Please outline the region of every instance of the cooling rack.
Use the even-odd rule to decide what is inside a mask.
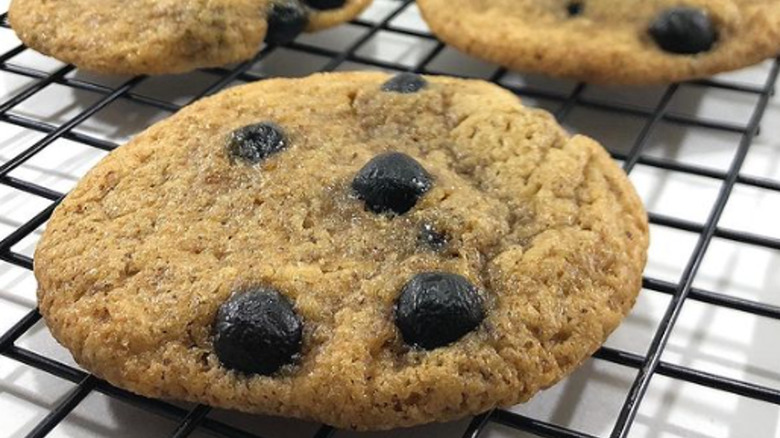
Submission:
[[[15,308],[0,314],[0,433],[15,436],[216,436],[225,438],[354,436],[352,432],[301,422],[228,413],[205,407],[147,399],[112,386],[81,370],[49,337],[35,308],[32,249],[51,212],[76,180],[98,159],[149,124],[202,97],[233,85],[280,75],[303,75],[317,71],[372,69],[477,77],[490,80],[518,94],[527,104],[550,110],[569,130],[582,131],[601,140],[634,182],[649,209],[653,242],[641,296],[633,314],[581,370],[524,406],[491,411],[460,422],[410,429],[376,436],[549,437],[780,437],[780,349],[776,343],[780,329],[780,226],[780,129],[780,104],[773,97],[780,61],[773,59],[751,69],[710,79],[658,87],[610,88],[517,74],[464,56],[440,43],[427,31],[412,0],[377,0],[369,10],[350,24],[315,35],[307,35],[284,47],[265,47],[253,60],[226,68],[213,68],[175,77],[99,77],[39,56],[16,41],[3,13],[0,20],[0,197],[0,305]],[[101,427],[100,418],[116,416],[116,404],[133,407],[136,416]],[[36,405],[38,411],[27,416],[14,406],[14,402]],[[35,373],[37,381],[25,380],[27,373]]]

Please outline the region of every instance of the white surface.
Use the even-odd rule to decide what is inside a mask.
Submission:
[[[780,389],[780,323],[775,321],[688,300],[663,356],[664,361]],[[780,438],[780,407],[655,375],[637,418],[631,437]],[[607,436],[637,371],[600,360],[588,360],[577,373],[513,411],[600,436]],[[694,281],[697,287],[780,306],[780,254],[774,251],[715,238]],[[75,385],[0,356],[0,436],[22,437]],[[50,434],[55,437],[148,437],[169,435],[176,423],[94,392]],[[720,189],[721,181],[638,165],[630,176],[650,211],[703,224]],[[740,135],[661,122],[653,134],[644,154],[722,170],[729,168]],[[17,169],[11,175],[65,192],[106,153],[62,138]],[[728,203],[721,226],[780,238],[780,194],[738,185]],[[673,112],[745,125],[757,100],[747,94],[683,85],[670,106]],[[644,119],[577,106],[564,123],[569,129],[599,138],[612,151],[627,152],[643,125]],[[168,113],[120,99],[77,127],[76,131],[120,143]],[[669,295],[644,290],[632,314],[608,341],[606,345],[644,355],[669,301]],[[53,84],[15,108],[12,113],[60,125],[102,96],[97,94]],[[695,234],[654,225],[647,275],[677,283],[697,241]],[[0,332],[4,332],[35,305],[35,280],[29,271],[0,262]],[[780,179],[780,98],[773,99],[744,167],[745,174]],[[413,65],[433,49],[432,42],[382,31],[356,51],[359,56]],[[149,78],[133,92],[181,104],[219,78],[200,72],[187,75]],[[311,436],[317,425],[295,421],[214,411],[209,416],[267,437]],[[46,200],[0,185],[0,239],[50,204]],[[253,67],[253,71],[270,75],[303,75],[320,69],[329,58],[282,49]],[[626,103],[651,110],[661,97],[664,87],[616,88],[590,86],[582,96],[587,99]],[[489,77],[495,67],[446,48],[428,66],[433,70],[477,77]],[[300,37],[300,42],[341,51],[366,33],[363,27],[347,25],[317,34]],[[8,160],[44,135],[0,122],[0,163]],[[40,323],[20,339],[16,344],[71,365],[70,355],[55,342]],[[340,432],[335,436],[388,437],[459,436],[467,421],[371,435]],[[508,74],[502,82],[509,85],[527,85],[567,94],[575,84],[529,75]],[[63,64],[27,50],[10,62],[53,72]],[[4,72],[0,74],[0,104],[34,80]],[[766,78],[769,62],[723,77],[759,86]],[[426,29],[414,5],[394,20],[393,25],[419,30]],[[377,21],[393,10],[392,0],[379,0],[363,17]],[[99,76],[76,71],[67,75],[115,86],[128,78]],[[493,424],[483,437],[516,437],[528,435]],[[0,29],[0,54],[19,44],[10,30]],[[39,231],[15,246],[14,250],[31,256]],[[556,102],[524,98],[525,103],[556,110]],[[348,61],[338,69],[372,68]],[[201,430],[191,436],[206,436]]]

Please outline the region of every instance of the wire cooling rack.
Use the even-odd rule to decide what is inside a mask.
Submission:
[[[149,124],[172,113],[188,103],[232,85],[279,75],[303,75],[316,71],[372,69],[479,77],[492,81],[518,94],[528,104],[548,109],[567,127],[601,139],[632,179],[649,207],[653,244],[643,290],[634,313],[581,370],[524,406],[494,410],[461,422],[417,428],[376,436],[551,437],[780,437],[780,349],[776,341],[780,332],[779,256],[780,144],[771,137],[780,138],[780,111],[773,96],[780,63],[774,59],[751,69],[710,79],[660,87],[608,88],[519,74],[466,57],[440,43],[427,31],[412,0],[378,0],[365,14],[348,24],[316,35],[307,35],[284,47],[265,47],[253,60],[226,68],[214,68],[174,77],[97,77],[33,53],[15,39],[4,14],[0,18],[0,279],[0,306],[11,306],[0,321],[0,436],[97,436],[342,437],[353,433],[293,420],[272,419],[144,398],[107,384],[83,371],[50,339],[35,308],[32,250],[52,210],[76,181],[95,161]],[[100,423],[103,417],[115,418],[126,405],[135,410],[129,420]],[[31,414],[17,408],[25,403],[36,407]]]

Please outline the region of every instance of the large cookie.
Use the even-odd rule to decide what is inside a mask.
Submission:
[[[255,55],[264,41],[278,43],[288,42],[303,30],[313,31],[337,25],[354,17],[368,5],[371,0],[135,0],[131,2],[121,0],[12,0],[8,18],[20,39],[34,49],[85,69],[103,73],[134,74],[157,74],[186,72],[199,67],[217,66],[248,59]]]
[[[637,83],[669,82],[705,76],[750,65],[780,53],[780,1],[774,0],[418,0],[418,4],[432,31],[444,41],[472,55],[516,69],[594,82]]]
[[[599,347],[630,309],[639,290],[648,241],[646,215],[628,179],[597,143],[583,136],[569,137],[546,112],[523,107],[514,95],[488,83],[447,78],[343,72],[300,79],[275,79],[234,88],[193,104],[112,153],[93,169],[55,210],[37,250],[35,260],[40,309],[53,334],[84,367],[115,384],[144,395],[195,401],[222,407],[305,418],[347,428],[377,429],[450,419],[525,400],[564,377]]]

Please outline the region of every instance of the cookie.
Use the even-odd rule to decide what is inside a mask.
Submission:
[[[747,66],[776,55],[780,50],[780,2],[773,0],[433,0],[417,0],[420,10],[434,34],[443,41],[469,54],[515,69],[592,82],[638,84],[670,82],[702,77]]]
[[[524,108],[513,94],[485,82],[436,77],[366,73],[319,74],[303,79],[275,79],[233,88],[187,107],[116,150],[90,171],[54,212],[35,253],[40,310],[53,334],[85,368],[114,384],[146,396],[185,400],[245,411],[305,418],[345,428],[382,429],[450,419],[524,401],[564,377],[595,351],[629,311],[638,292],[649,238],[645,212],[627,177],[594,140],[566,134],[546,111]]]
[[[114,0],[12,0],[9,12],[9,20],[20,39],[31,48],[84,69],[102,73],[125,74],[161,74],[186,72],[201,67],[219,66],[249,59],[255,55],[263,43],[283,43],[291,41],[302,31],[315,31],[340,24],[359,14],[372,0],[137,0],[129,8],[126,1]]]

